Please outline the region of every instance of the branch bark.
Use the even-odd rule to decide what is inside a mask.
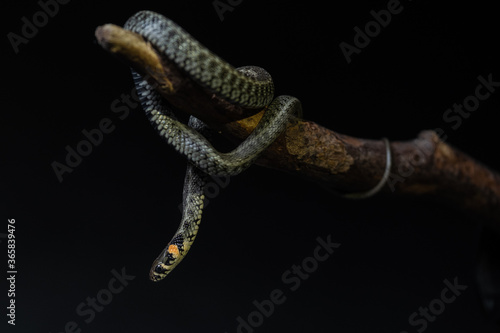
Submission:
[[[382,192],[400,195],[424,195],[466,210],[481,217],[491,226],[500,231],[500,175],[444,142],[438,133],[431,131],[422,131],[415,140],[400,142],[391,142],[392,160],[391,176]],[[268,148],[255,164],[300,176],[337,191],[347,193],[365,191],[376,185],[384,173],[386,155],[384,141],[361,139],[337,133],[305,119],[296,119],[288,127],[285,133]],[[230,140],[237,143],[245,139],[257,124],[264,111],[244,108],[227,102],[201,87],[172,63],[164,59],[140,36],[110,23],[97,28],[95,35],[100,45],[108,52],[120,58],[147,78],[170,104],[188,114],[196,116]]]

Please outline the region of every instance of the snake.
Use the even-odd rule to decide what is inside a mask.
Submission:
[[[150,279],[156,282],[165,278],[185,257],[197,236],[202,216],[205,198],[203,189],[211,177],[235,176],[246,169],[282,134],[293,117],[301,116],[302,110],[300,102],[297,98],[286,95],[274,96],[274,86],[270,74],[260,67],[250,66],[235,68],[204,46],[177,24],[163,15],[150,11],[140,11],[129,18],[123,28],[140,35],[167,61],[174,64],[177,68],[206,90],[231,103],[253,109],[265,109],[264,113],[258,124],[245,140],[230,152],[218,152],[210,142],[210,129],[198,118],[191,116],[186,124],[181,121],[175,116],[175,109],[169,105],[145,78],[132,69],[132,75],[142,108],[153,127],[165,142],[187,159],[187,168],[184,182],[181,221],[177,230],[166,246],[153,263],[149,275]]]

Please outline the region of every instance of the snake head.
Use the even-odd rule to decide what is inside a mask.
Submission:
[[[154,262],[151,268],[149,276],[152,281],[157,282],[165,278],[175,267],[181,261],[183,257],[180,253],[178,246],[173,244],[169,244],[166,248]]]

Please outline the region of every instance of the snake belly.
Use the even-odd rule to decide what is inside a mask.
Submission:
[[[289,96],[279,96],[273,100],[274,88],[270,75],[261,68],[248,66],[236,69],[203,46],[174,22],[159,14],[148,11],[141,11],[130,18],[123,28],[140,34],[169,61],[173,62],[179,69],[185,72],[196,82],[227,101],[249,108],[267,108],[263,116],[253,132],[235,149],[227,153],[222,153],[216,150],[205,136],[208,130],[203,122],[192,116],[187,124],[180,122],[167,104],[151,85],[137,73],[131,70],[141,104],[152,125],[165,141],[188,160],[188,165],[184,185],[182,218],[178,229],[165,248],[153,263],[150,272],[151,281],[159,281],[166,277],[179,263],[185,256],[193,243],[198,231],[203,210],[204,188],[210,176],[233,176],[245,170],[285,129],[292,116],[301,114],[300,102],[296,98]]]

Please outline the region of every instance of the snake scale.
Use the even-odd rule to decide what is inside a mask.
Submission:
[[[129,18],[123,27],[141,35],[168,61],[173,63],[200,85],[227,101],[249,108],[266,108],[263,116],[253,132],[235,149],[227,153],[218,152],[206,137],[209,129],[198,119],[191,116],[187,125],[176,119],[172,109],[146,80],[132,69],[132,73],[142,107],[152,125],[166,142],[187,159],[188,163],[184,184],[182,218],[177,231],[164,249],[153,263],[150,273],[151,280],[160,281],[176,267],[186,255],[193,243],[198,231],[202,216],[204,201],[204,187],[210,176],[234,176],[245,170],[285,129],[291,117],[301,114],[301,106],[299,100],[290,96],[279,96],[274,99],[274,86],[270,76],[264,69],[249,66],[236,69],[206,48],[171,20],[159,14],[149,11],[141,11]]]

